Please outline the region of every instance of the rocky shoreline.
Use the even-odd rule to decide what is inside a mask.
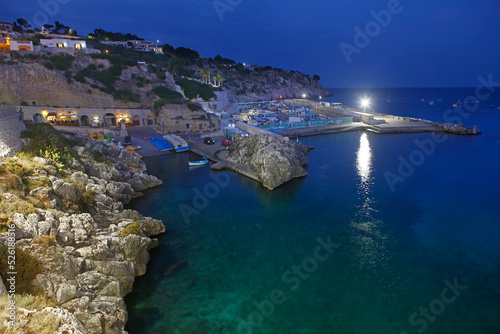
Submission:
[[[157,239],[151,237],[165,232],[165,227],[161,221],[146,217],[133,210],[125,210],[123,205],[129,203],[132,198],[142,195],[141,191],[161,185],[162,181],[146,173],[146,165],[135,154],[97,141],[86,140],[73,147],[80,159],[72,161],[70,167],[60,172],[44,158],[35,158],[37,177],[48,179],[48,185],[31,190],[29,195],[36,198],[43,204],[43,208],[37,208],[36,212],[27,214],[15,213],[9,223],[15,230],[16,247],[38,259],[44,270],[37,275],[33,284],[42,288],[44,293],[56,304],[39,310],[17,309],[17,331],[24,332],[41,315],[51,314],[59,325],[55,333],[125,333],[124,328],[127,321],[127,310],[123,297],[131,291],[135,276],[144,275],[149,258],[149,250],[158,245]],[[22,196],[6,192],[0,195],[1,202],[18,203],[24,200]],[[8,244],[8,232],[0,233],[0,247]],[[6,325],[6,319],[0,319],[0,328]],[[100,157],[97,162],[95,156]]]

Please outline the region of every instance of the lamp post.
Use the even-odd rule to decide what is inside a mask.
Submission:
[[[369,107],[370,103],[370,100],[367,98],[363,98],[361,101],[361,105],[363,108],[364,112],[366,112],[366,108]]]

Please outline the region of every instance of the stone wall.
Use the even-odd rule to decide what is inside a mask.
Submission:
[[[219,130],[219,118],[215,115],[202,110],[192,111],[185,105],[168,104],[161,109],[158,115],[158,129],[164,133],[186,133],[207,132],[211,132]]]
[[[19,115],[14,107],[9,106],[0,108],[0,161],[7,157],[12,156],[17,152],[22,150],[22,144],[20,136],[21,131],[25,130],[26,128],[24,124],[21,120]]]

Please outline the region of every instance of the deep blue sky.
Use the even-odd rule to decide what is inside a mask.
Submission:
[[[477,75],[493,74],[493,78],[500,82],[500,0],[401,0],[398,14],[392,14],[390,23],[371,38],[369,45],[358,50],[359,54],[353,53],[349,64],[339,46],[343,42],[354,46],[355,26],[363,30],[374,19],[369,12],[385,10],[393,0],[371,0],[345,1],[325,0],[307,1],[285,0],[217,0],[218,3],[233,4],[232,11],[224,11],[222,21],[214,6],[214,0],[85,0],[60,0],[59,10],[48,9],[50,23],[57,20],[85,35],[97,28],[123,33],[130,32],[150,40],[193,48],[205,57],[213,57],[218,54],[242,62],[299,70],[311,75],[318,74],[324,87],[436,87],[477,86]],[[34,15],[43,10],[36,0],[2,1],[0,21],[12,22],[20,16],[34,23]]]

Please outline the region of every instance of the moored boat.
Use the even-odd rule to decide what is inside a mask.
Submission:
[[[205,157],[203,157],[202,160],[196,161],[189,161],[189,166],[199,166],[204,165],[208,163],[208,159]]]

